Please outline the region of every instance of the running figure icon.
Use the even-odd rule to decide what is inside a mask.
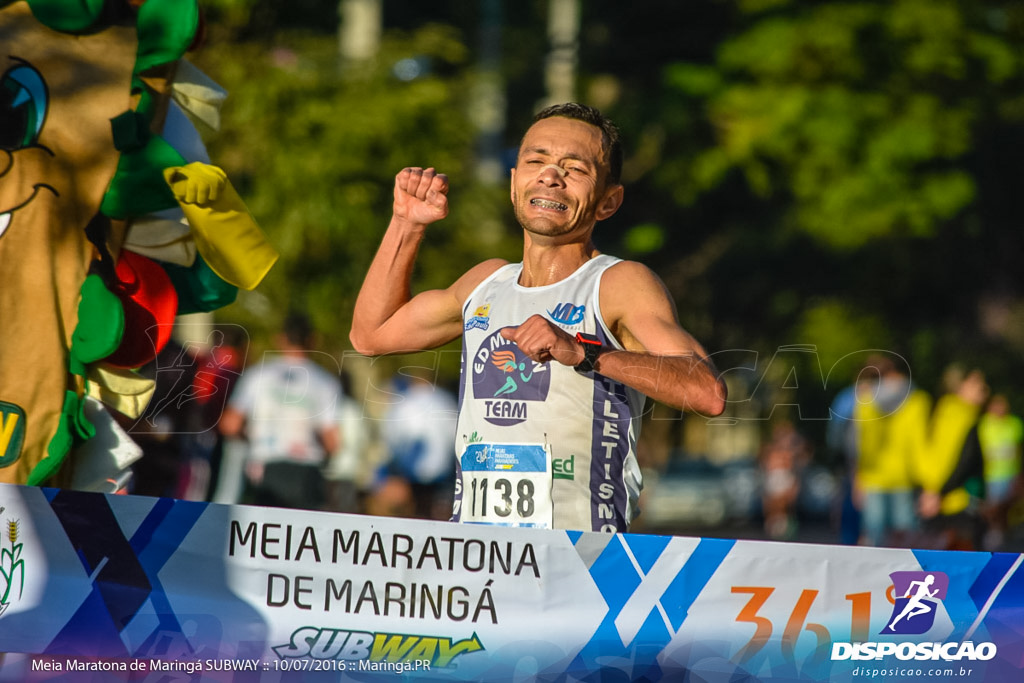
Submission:
[[[924,602],[925,598],[933,598],[941,591],[936,587],[934,591],[930,590],[935,581],[935,576],[929,573],[923,580],[910,582],[904,597],[909,599],[902,611],[894,618],[887,628],[891,632],[895,632],[895,626],[904,616],[908,620],[915,616],[931,612],[933,608],[930,604]]]
[[[514,352],[510,351],[498,351],[493,354],[492,364],[499,368],[504,372],[509,374],[504,385],[493,395],[496,397],[505,394],[515,393],[518,389],[518,384],[512,374],[518,370],[519,377],[524,383],[528,383],[532,377],[534,373],[526,374],[526,366],[525,362],[518,362]]]

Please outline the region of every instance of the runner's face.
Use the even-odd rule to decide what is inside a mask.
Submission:
[[[588,236],[595,222],[611,216],[621,203],[621,185],[606,187],[608,170],[600,129],[584,122],[562,117],[553,117],[536,122],[527,132],[522,141],[516,166],[512,171],[511,195],[516,217],[524,229],[536,236],[560,237],[565,236],[577,237]]]

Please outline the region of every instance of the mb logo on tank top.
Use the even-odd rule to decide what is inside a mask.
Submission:
[[[552,320],[563,325],[570,326],[578,325],[584,321],[586,310],[586,305],[576,305],[572,303],[562,303],[547,311]]]

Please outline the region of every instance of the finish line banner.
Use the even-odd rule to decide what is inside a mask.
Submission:
[[[0,485],[0,651],[6,652],[0,680],[60,681],[577,681],[830,681],[1011,681],[1024,675],[1024,555],[900,550],[626,534],[604,534],[494,527],[181,501]]]

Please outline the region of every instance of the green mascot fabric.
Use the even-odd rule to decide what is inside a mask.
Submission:
[[[72,338],[69,368],[73,374],[84,376],[88,365],[108,356],[116,350],[121,342],[124,329],[124,313],[120,300],[107,287],[98,275],[90,274],[82,285],[78,314],[78,322]],[[31,485],[37,485],[47,480],[57,471],[76,442],[91,438],[95,433],[84,413],[84,397],[69,389],[65,394],[57,429],[47,448],[47,456],[33,468],[27,483]]]
[[[255,287],[275,257],[232,189],[233,220],[207,222],[197,231],[191,224],[181,237],[189,246],[163,245],[183,254],[200,253],[188,266],[146,259],[147,282],[162,282],[143,316],[125,315],[124,283],[115,275],[136,260],[124,235],[146,229],[158,211],[179,209],[179,200],[165,178],[163,170],[188,168],[190,161],[178,149],[194,149],[163,136],[163,129],[179,69],[196,86],[195,72],[182,57],[196,42],[200,16],[196,0],[0,0],[0,106],[7,107],[4,133],[7,162],[0,164],[0,305],[5,341],[0,347],[0,482],[52,486],[76,486],[75,468],[90,472],[91,481],[120,483],[130,462],[120,457],[108,480],[88,449],[112,423],[103,407],[138,416],[152,394],[153,382],[132,371],[153,354],[116,354],[159,344],[160,340],[136,335],[159,312],[161,335],[170,329],[175,297],[180,301],[179,313],[215,310],[234,301],[238,283]],[[191,98],[204,109],[198,118],[209,120],[212,100]],[[137,243],[159,252],[160,241],[138,236]],[[181,104],[186,117],[196,114]]]

